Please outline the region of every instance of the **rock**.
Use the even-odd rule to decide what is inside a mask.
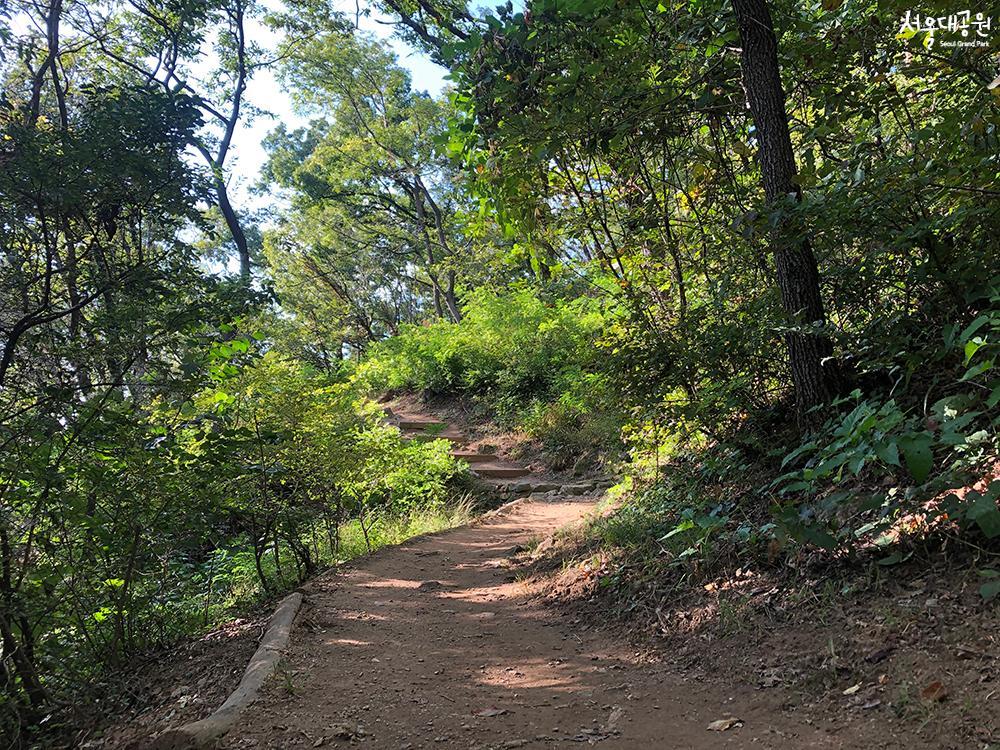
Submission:
[[[563,485],[562,490],[563,493],[569,495],[581,495],[591,491],[595,486],[591,483],[584,484],[579,484]]]
[[[707,731],[718,731],[720,732],[727,731],[733,728],[738,728],[743,726],[743,721],[736,717],[727,717],[711,722],[707,727]]]
[[[560,485],[552,483],[539,482],[532,485],[532,492],[540,494],[560,489]]]
[[[335,724],[329,727],[329,730],[332,736],[338,739],[351,740],[364,735],[364,734],[359,727],[353,727],[349,724]]]

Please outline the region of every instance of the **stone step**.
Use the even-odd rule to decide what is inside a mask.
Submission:
[[[446,428],[446,423],[442,421],[429,418],[405,417],[399,417],[396,421],[396,425],[402,430],[427,430],[433,428]]]
[[[552,492],[561,490],[562,485],[560,483],[542,479],[535,477],[529,477],[525,479],[514,478],[509,480],[500,479],[491,483],[492,489],[505,494],[520,494]]]
[[[482,464],[477,466],[473,469],[473,473],[480,477],[489,478],[515,478],[525,476],[531,473],[528,469],[521,467],[511,465],[489,464]]]
[[[426,432],[403,431],[402,435],[402,439],[406,441],[412,441],[429,442],[440,439],[446,440],[450,442],[455,446],[460,447],[467,444],[468,440],[462,435],[447,432],[437,434]]]
[[[456,459],[464,461],[468,463],[475,463],[494,462],[499,459],[494,453],[481,453],[476,451],[464,450],[453,450],[450,455]]]

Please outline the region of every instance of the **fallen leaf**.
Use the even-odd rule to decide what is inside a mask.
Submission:
[[[508,713],[507,709],[491,708],[487,708],[474,713],[473,716],[482,717],[494,717],[502,715]]]
[[[711,722],[707,727],[707,731],[726,731],[735,727],[739,727],[743,726],[743,722],[741,719],[734,717],[727,717]]]
[[[865,660],[870,663],[878,663],[885,660],[893,651],[895,647],[890,645],[891,646],[885,646],[876,650],[865,657]]]
[[[921,692],[921,697],[924,701],[931,702],[938,702],[944,699],[949,693],[941,681],[935,680],[926,686]]]
[[[847,696],[853,695],[859,691],[861,687],[861,683],[858,683],[850,687],[849,687],[842,692],[842,695]]]
[[[614,706],[610,714],[607,722],[607,726],[609,729],[614,728],[624,715],[624,710],[619,706]]]

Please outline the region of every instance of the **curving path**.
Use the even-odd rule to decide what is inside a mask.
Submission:
[[[522,502],[478,524],[424,537],[380,552],[310,584],[281,670],[224,741],[225,748],[351,747],[378,748],[555,748],[595,744],[605,748],[830,748],[846,746],[838,739],[797,720],[794,714],[780,711],[780,696],[773,691],[738,691],[713,684],[689,683],[663,665],[643,661],[624,644],[622,635],[597,632],[555,610],[520,580],[510,560],[515,547],[581,518],[592,506],[592,501]],[[722,732],[707,730],[709,723],[727,716],[738,716],[745,724]]]

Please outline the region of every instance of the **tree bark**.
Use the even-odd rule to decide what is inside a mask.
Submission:
[[[239,218],[229,199],[227,187],[221,175],[217,174],[215,178],[215,186],[219,207],[228,227],[237,250],[240,266],[240,277],[244,285],[249,285],[251,276],[251,259],[247,239]]]
[[[449,270],[446,275],[447,281],[447,285],[444,289],[444,297],[446,305],[453,322],[461,322],[462,317],[455,290],[456,278],[456,274],[454,270]]]
[[[801,201],[801,191],[796,181],[797,171],[788,125],[785,96],[781,81],[776,38],[767,0],[733,0],[742,46],[741,64],[746,95],[756,129],[761,177],[766,200],[771,207],[781,210],[780,204],[787,200]],[[797,232],[785,216],[775,228],[772,237],[776,277],[784,309],[791,325],[812,325],[817,327],[816,333],[792,332],[785,336],[797,405],[800,415],[812,407],[830,401],[838,392],[839,380],[831,342],[825,331],[826,317],[821,294],[817,262],[808,238]]]

